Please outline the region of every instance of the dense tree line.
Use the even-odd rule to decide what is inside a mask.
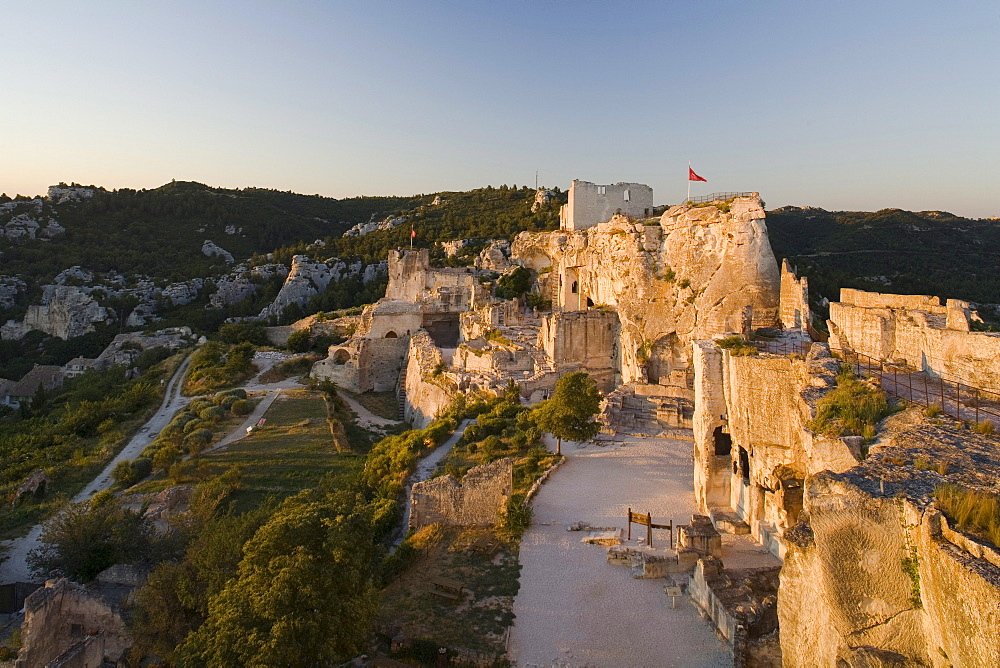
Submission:
[[[892,208],[873,212],[833,212],[810,208],[784,207],[767,213],[767,224],[771,245],[778,259],[787,258],[809,279],[811,297],[838,301],[840,288],[847,287],[874,291],[908,294],[927,294],[986,303],[1000,303],[1000,254],[994,252],[1000,242],[1000,222],[993,220],[970,220],[942,212],[911,212]]]

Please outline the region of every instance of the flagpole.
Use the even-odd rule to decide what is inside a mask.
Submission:
[[[690,193],[691,181],[690,176],[691,164],[689,160],[689,171],[687,185],[687,198],[686,203],[690,203]]]

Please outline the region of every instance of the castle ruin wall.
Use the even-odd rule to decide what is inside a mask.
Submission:
[[[950,299],[944,307],[936,297],[901,295],[886,295],[844,289],[839,302],[830,303],[831,347],[853,351],[880,361],[900,361],[913,368],[935,375],[942,375],[980,389],[1000,393],[1000,334],[970,331],[968,302]]]
[[[436,523],[463,526],[490,526],[498,522],[512,493],[513,462],[509,457],[472,468],[459,481],[449,474],[414,484],[411,491],[410,529]]]
[[[560,210],[560,229],[572,231],[582,230],[609,220],[616,214],[621,214],[635,218],[649,217],[653,210],[653,192],[651,186],[635,183],[618,183],[606,185],[601,185],[574,179],[568,192],[568,203]]]

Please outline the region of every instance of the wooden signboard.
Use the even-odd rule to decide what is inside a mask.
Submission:
[[[631,541],[631,524],[634,523],[647,527],[647,545],[652,547],[652,529],[664,529],[669,530],[670,542],[671,550],[673,547],[673,529],[672,520],[666,524],[654,524],[650,513],[645,514],[635,513],[628,507],[628,532],[627,539]]]

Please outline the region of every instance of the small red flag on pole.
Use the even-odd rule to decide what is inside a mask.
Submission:
[[[413,239],[415,238],[416,234],[415,229],[414,229],[411,224],[410,244],[410,249],[412,249]]]
[[[707,182],[707,179],[704,178],[695,173],[691,167],[690,161],[689,163],[688,186],[687,202],[690,202],[690,197],[691,181],[698,181]]]

